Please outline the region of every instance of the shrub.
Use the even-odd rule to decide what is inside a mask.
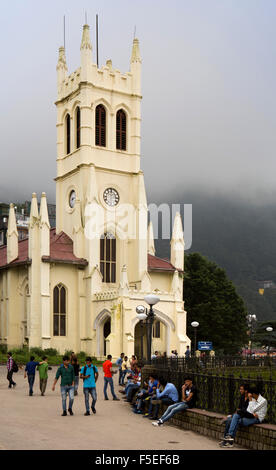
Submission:
[[[44,350],[43,351],[43,355],[50,356],[58,356],[59,354],[57,350],[53,348],[48,348]]]
[[[7,345],[5,344],[0,344],[0,352],[3,354],[7,353]]]

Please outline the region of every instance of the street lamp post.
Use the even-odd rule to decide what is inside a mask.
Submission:
[[[197,329],[199,325],[200,324],[196,321],[193,321],[191,324],[191,325],[194,329],[194,355],[195,357],[196,347],[196,341]]]
[[[270,335],[268,348],[267,349],[267,356],[271,355],[270,354],[271,340],[271,335]],[[270,333],[273,331],[273,328],[271,327],[267,327],[266,330],[269,334]]]
[[[257,320],[257,318],[255,314],[248,314],[247,317],[249,329],[249,354],[251,359],[252,353],[252,334],[254,326],[254,324]]]
[[[157,304],[160,300],[160,298],[155,295],[151,294],[144,297],[145,302],[149,305],[149,309],[148,309],[142,305],[140,305],[136,307],[136,311],[137,315],[140,320],[146,320],[147,336],[147,359],[150,363],[151,358],[152,336],[152,330],[154,318],[155,315],[153,309],[153,305]]]

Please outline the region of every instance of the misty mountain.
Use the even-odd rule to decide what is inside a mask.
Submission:
[[[257,315],[258,320],[276,320],[276,288],[264,289],[264,295],[259,294],[260,281],[271,280],[276,284],[276,207],[272,203],[255,203],[234,197],[231,199],[220,196],[188,192],[176,197],[170,203],[192,204],[193,222],[193,228],[192,247],[185,253],[199,252],[225,269],[228,276],[234,283],[238,292],[244,299],[248,312]],[[159,239],[155,240],[157,256],[170,258],[170,245],[168,240]]]

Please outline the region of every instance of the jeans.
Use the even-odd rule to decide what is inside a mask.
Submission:
[[[47,380],[49,379],[46,378],[42,379],[41,377],[40,380],[40,388],[41,394],[44,394],[46,389],[47,384]]]
[[[122,378],[123,376],[123,372],[121,368],[119,370],[119,377],[118,384],[121,385],[123,384]]]
[[[62,401],[62,405],[63,411],[66,411],[66,407],[67,395],[68,393],[69,399],[69,404],[68,409],[72,409],[73,404],[74,400],[74,386],[70,385],[66,385],[64,386],[60,386],[61,392]]]
[[[28,375],[29,390],[29,394],[32,395],[33,393],[33,387],[35,379],[35,375]]]
[[[183,411],[190,407],[188,405],[186,402],[180,402],[178,403],[177,403],[170,405],[160,419],[163,421],[161,422],[165,422],[172,418],[174,415],[175,414],[183,410]]]
[[[132,395],[133,397],[133,392],[139,389],[140,387],[139,385],[135,384],[131,384],[128,386],[128,390],[126,392],[126,397],[128,401],[131,401]]]
[[[121,384],[124,385],[124,380],[127,373],[131,373],[131,371],[127,369],[122,371],[122,375]]]
[[[15,383],[12,378],[13,374],[13,373],[12,369],[11,371],[8,371],[7,375],[7,379],[9,382],[9,387],[10,389],[12,385],[15,385]]]
[[[86,411],[89,412],[89,394],[91,395],[92,399],[92,408],[94,408],[96,403],[97,399],[96,387],[91,388],[85,387],[84,386],[83,391],[85,397],[85,401]]]
[[[115,393],[114,390],[113,378],[111,377],[104,377],[104,396],[107,400],[108,396],[107,395],[107,390],[108,384],[110,385],[111,393],[113,397],[113,398],[117,398]]]
[[[232,417],[232,418],[229,424],[229,429],[228,434],[232,437],[234,438],[238,429],[239,426],[244,426],[244,427],[260,423],[259,419],[255,418],[241,418],[239,414],[235,413]],[[226,421],[226,426],[228,425]]]
[[[78,390],[79,382],[79,376],[75,376],[74,383],[74,394],[76,395]]]
[[[148,411],[149,415],[153,414],[153,416],[157,419],[160,406],[161,405],[159,404],[164,403],[162,404],[169,405],[175,404],[171,398],[165,397],[161,397],[160,399],[156,398],[151,399],[150,402]],[[155,410],[153,413],[153,408],[155,405]],[[153,403],[155,401],[157,401],[157,404]],[[161,403],[158,403],[160,401]]]

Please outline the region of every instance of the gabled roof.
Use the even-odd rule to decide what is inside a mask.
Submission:
[[[51,262],[67,264],[73,264],[81,266],[85,266],[89,263],[85,259],[76,257],[73,252],[73,242],[71,238],[63,232],[56,234],[56,229],[52,228],[50,231],[50,256],[43,256],[42,260],[46,262]],[[7,263],[7,245],[0,247],[0,269],[3,268],[16,266],[24,264],[29,264],[32,262],[28,257],[28,239],[18,241],[18,256],[15,260],[8,264]]]
[[[148,270],[151,271],[165,271],[174,272],[177,268],[174,267],[168,260],[162,259],[158,257],[148,254]]]

